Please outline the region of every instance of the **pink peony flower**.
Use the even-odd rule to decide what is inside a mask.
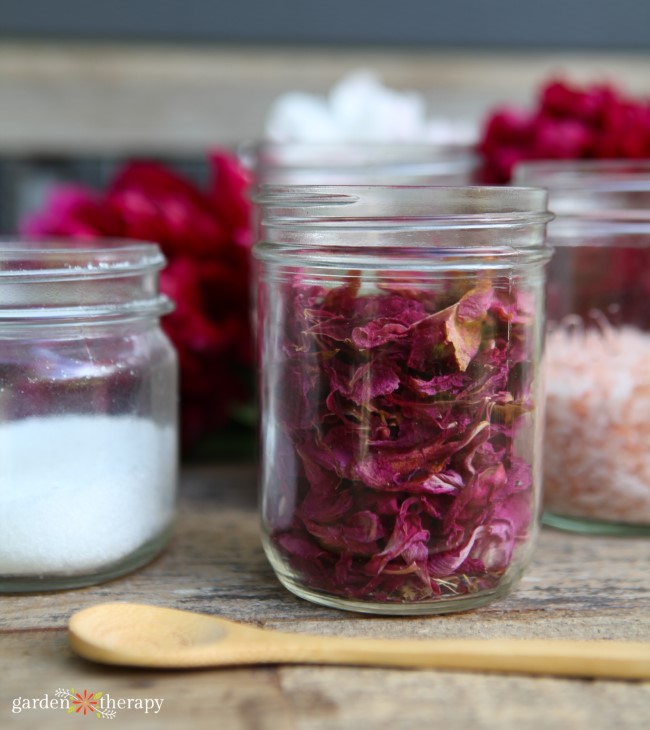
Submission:
[[[24,220],[21,227],[23,233],[36,237],[56,235],[84,240],[92,239],[102,235],[111,236],[120,236],[122,222],[103,201],[100,196],[83,187],[75,185],[62,185],[52,191],[46,208],[35,216],[31,216]]]
[[[541,90],[536,108],[528,112],[518,111],[507,108],[495,110],[485,122],[479,149],[483,157],[482,180],[489,184],[509,182],[516,164],[524,160],[560,159],[639,159],[650,158],[650,100],[638,101],[626,98],[614,88],[604,85],[595,85],[585,88],[573,87],[561,81],[551,81]]]
[[[126,238],[158,242],[169,261],[161,276],[161,288],[176,304],[175,311],[163,319],[163,326],[178,351],[181,368],[181,416],[183,445],[186,451],[203,437],[226,423],[233,406],[251,398],[248,376],[252,362],[249,310],[250,230],[247,194],[248,178],[233,156],[217,151],[210,158],[214,181],[209,191],[203,191],[163,165],[147,162],[133,162],[120,171],[105,193],[96,193],[79,186],[63,186],[53,190],[45,209],[23,221],[22,231],[28,235],[47,236],[58,235],[86,240],[101,237]]]

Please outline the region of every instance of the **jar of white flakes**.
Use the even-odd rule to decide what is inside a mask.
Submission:
[[[549,208],[558,216],[549,227],[549,238],[556,251],[549,270],[547,361],[547,412],[544,469],[545,521],[555,527],[594,533],[650,535],[650,161],[585,161],[578,162],[532,162],[521,165],[516,174],[517,183],[542,186],[549,189]]]
[[[145,564],[163,548],[169,536],[175,508],[177,475],[177,367],[175,351],[161,329],[159,319],[172,305],[158,290],[158,276],[165,260],[155,244],[131,242],[12,241],[0,241],[0,528],[0,592],[51,590],[72,588],[108,580]]]

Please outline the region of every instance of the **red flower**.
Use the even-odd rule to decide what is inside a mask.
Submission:
[[[97,194],[83,187],[72,185],[64,185],[52,190],[46,209],[25,221],[22,227],[24,233],[38,237],[56,235],[88,240],[102,235],[111,236],[121,236],[122,222]]]
[[[250,213],[250,206],[247,196],[247,192],[250,182],[243,169],[232,156],[221,154],[214,154],[211,161],[214,169],[214,181],[210,196],[214,209],[221,220],[227,223],[228,229],[233,240],[241,245],[250,246],[251,242]]]
[[[514,111],[510,109],[498,109],[486,120],[479,149],[483,156],[482,180],[487,183],[506,183],[510,181],[514,165],[524,160],[559,159],[641,159],[650,157],[650,101],[638,101],[627,99],[615,89],[605,85],[596,85],[584,88],[574,87],[560,81],[553,81],[542,88],[536,108],[529,112]]]
[[[250,243],[249,204],[246,197],[248,180],[234,158],[218,151],[210,159],[214,181],[207,193],[159,163],[133,162],[120,171],[103,196],[76,186],[60,187],[53,192],[44,211],[24,222],[23,231],[32,235],[59,235],[81,238],[115,237],[154,241],[159,243],[169,262],[161,277],[161,289],[176,302],[176,310],[163,320],[163,326],[178,350],[181,366],[182,443],[187,447],[226,422],[232,405],[251,396],[246,374],[252,362],[249,320],[249,271]]]
[[[228,243],[229,230],[217,214],[208,196],[188,181],[161,165],[147,162],[136,162],[127,166],[116,178],[108,191],[106,205],[122,219],[125,235],[131,238],[158,242],[168,256],[182,255],[209,256],[214,254],[216,248]]]

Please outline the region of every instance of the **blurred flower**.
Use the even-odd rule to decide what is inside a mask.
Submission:
[[[186,451],[203,437],[227,423],[232,407],[251,399],[250,376],[252,361],[249,309],[250,232],[249,205],[246,197],[247,177],[234,157],[217,151],[209,158],[214,180],[209,190],[204,191],[163,165],[149,162],[132,162],[120,171],[105,193],[99,193],[77,186],[62,186],[53,191],[44,210],[26,219],[21,227],[25,234],[37,236],[60,235],[83,239],[106,237],[157,241],[168,259],[168,267],[161,273],[161,288],[176,304],[175,311],[163,319],[163,326],[178,351],[181,368],[181,415],[183,444]]]
[[[650,158],[650,100],[640,101],[629,99],[611,86],[595,85],[583,88],[574,87],[556,79],[541,89],[536,108],[527,112],[506,108],[495,110],[485,122],[479,148],[484,160],[482,180],[489,184],[509,182],[515,165],[524,160],[561,159],[635,159]]]

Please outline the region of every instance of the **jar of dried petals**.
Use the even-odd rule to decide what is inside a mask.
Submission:
[[[263,188],[257,195],[260,238],[256,246],[258,347],[262,420],[261,507],[265,551],[281,582],[295,594],[320,604],[371,613],[398,614],[441,613],[477,607],[509,592],[529,561],[536,533],[540,472],[540,422],[542,391],[538,368],[542,344],[543,292],[549,251],[545,248],[546,193],[539,189],[351,186],[278,186]]]
[[[548,231],[556,252],[550,267],[548,297],[547,386],[548,392],[545,455],[545,521],[555,526],[584,532],[650,535],[650,161],[527,162],[518,169],[517,180],[549,189],[549,206],[557,216]]]

